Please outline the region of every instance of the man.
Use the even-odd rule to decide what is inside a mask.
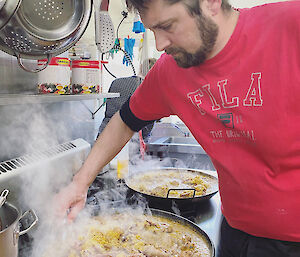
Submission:
[[[209,155],[218,172],[223,214],[225,218],[222,225],[221,246],[218,256],[267,257],[300,256],[300,106],[300,1],[294,1],[264,5],[249,9],[234,10],[223,0],[127,0],[133,7],[138,9],[144,25],[154,32],[157,49],[166,52],[156,63],[143,82],[130,99],[113,118],[99,138],[85,163],[73,180],[69,187],[63,190],[62,194],[65,198],[62,205],[64,211],[70,207],[69,218],[73,218],[84,205],[86,192],[98,169],[104,166],[126,143],[132,135],[150,121],[174,114],[178,115]]]

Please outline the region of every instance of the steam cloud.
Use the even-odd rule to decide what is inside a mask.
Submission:
[[[71,235],[76,236],[80,233],[80,228],[90,216],[103,212],[108,212],[127,208],[126,195],[127,186],[117,184],[116,173],[100,175],[111,183],[102,187],[93,186],[89,189],[94,192],[93,197],[88,199],[95,201],[89,203],[90,207],[81,212],[76,222],[72,224],[67,224],[62,220],[58,220],[53,212],[51,202],[54,196],[60,188],[70,182],[75,169],[77,169],[82,165],[76,160],[65,159],[58,162],[46,161],[22,175],[18,188],[19,192],[18,196],[19,208],[23,211],[30,209],[34,210],[39,218],[38,225],[28,233],[33,240],[33,246],[27,249],[23,249],[23,255],[19,257],[41,257],[51,243],[59,242],[69,242],[66,237]],[[68,124],[62,119],[58,119],[54,116],[49,114],[47,105],[29,105],[23,106],[6,106],[0,109],[0,114],[2,122],[0,129],[1,135],[10,135],[6,139],[0,141],[1,149],[6,149],[6,151],[1,153],[1,159],[6,160],[20,156],[26,153],[30,153],[44,150],[72,139],[72,132]],[[139,156],[139,145],[136,141],[135,143],[130,144],[130,162],[129,175],[148,170],[163,167],[185,167],[183,161],[166,158],[161,160],[146,156],[142,161]],[[142,199],[137,198],[136,203],[133,207],[143,211],[148,208],[147,203]],[[56,257],[64,256],[64,249],[60,249],[60,253],[54,253]],[[178,214],[181,212],[173,205],[173,211]],[[65,248],[66,250],[68,245],[66,243]]]

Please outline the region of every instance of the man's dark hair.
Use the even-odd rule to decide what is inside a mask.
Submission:
[[[170,5],[175,4],[179,2],[181,2],[184,4],[191,15],[200,14],[201,12],[199,6],[199,0],[163,0],[169,3]],[[147,9],[147,6],[151,0],[126,0],[127,5],[129,10],[131,11],[135,9],[136,10],[140,12],[142,12]],[[231,9],[231,5],[229,4],[228,0],[222,0],[222,6],[221,6],[224,11],[227,11]]]

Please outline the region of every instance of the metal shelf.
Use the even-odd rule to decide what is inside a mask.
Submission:
[[[79,101],[96,99],[113,98],[118,97],[121,95],[118,93],[102,93],[98,94],[92,94],[64,95],[48,94],[38,95],[16,94],[0,94],[0,105],[9,105],[28,104],[49,103],[68,101]]]

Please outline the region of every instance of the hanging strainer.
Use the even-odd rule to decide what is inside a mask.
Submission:
[[[18,58],[18,62],[23,69],[33,72],[38,72],[46,67],[35,70],[29,70],[22,64],[22,58],[31,59],[43,59],[47,58],[49,63],[51,57],[66,51],[74,45],[80,38],[84,32],[88,24],[92,10],[92,0],[22,0],[14,14],[0,31],[0,49]],[[2,18],[0,16],[0,25]],[[13,2],[14,0],[8,0]]]
[[[18,8],[20,4],[21,0],[15,1],[4,0],[0,0],[0,18],[1,16],[0,23],[0,29],[5,25],[14,14]]]
[[[112,49],[114,45],[115,41],[115,37],[114,26],[111,18],[108,12],[109,2],[109,0],[94,0],[95,12],[95,39],[97,47],[100,53],[105,53]]]

